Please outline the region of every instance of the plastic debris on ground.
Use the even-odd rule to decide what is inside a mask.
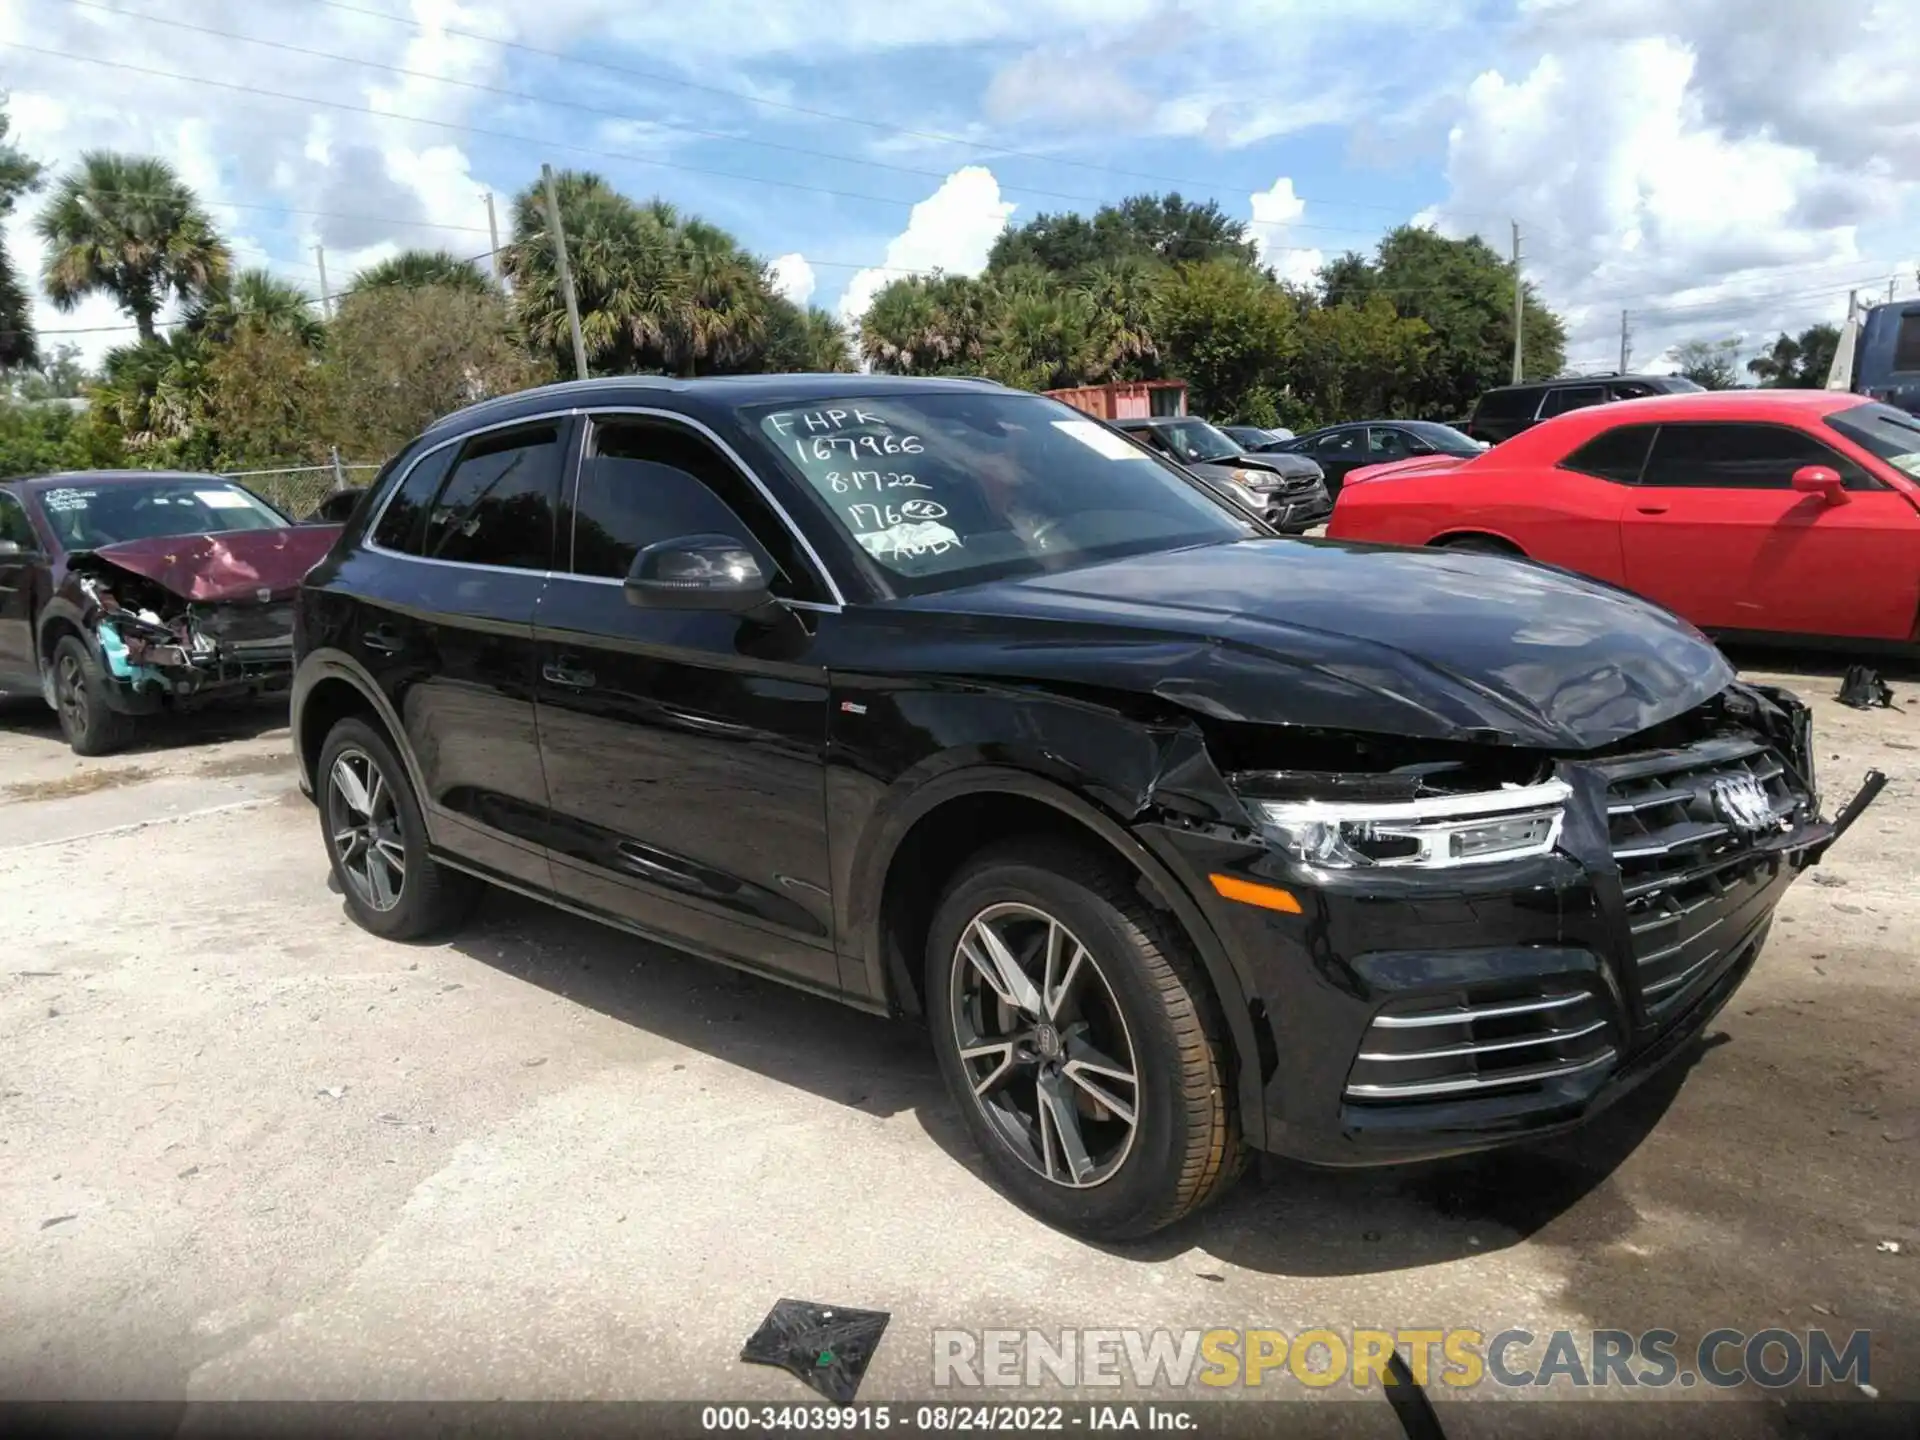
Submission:
[[[1878,707],[1893,707],[1893,691],[1876,670],[1869,666],[1856,664],[1848,667],[1844,673],[1837,697],[1840,702],[1854,708],[1867,709]]]
[[[781,1298],[740,1352],[743,1361],[783,1368],[835,1403],[850,1403],[855,1399],[860,1383],[890,1319],[890,1313]]]

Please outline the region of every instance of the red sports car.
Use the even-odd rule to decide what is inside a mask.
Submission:
[[[1668,395],[1602,405],[1563,414],[1472,458],[1424,458],[1356,470],[1344,485],[1326,533],[1333,538],[1520,553],[1625,586],[1720,635],[1830,637],[1855,641],[1920,642],[1920,418],[1849,393],[1767,390]]]

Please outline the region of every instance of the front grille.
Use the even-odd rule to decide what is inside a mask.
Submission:
[[[1529,1087],[1603,1070],[1616,1056],[1603,1009],[1595,992],[1562,984],[1549,989],[1464,991],[1390,1003],[1374,1017],[1361,1044],[1344,1092],[1349,1101],[1379,1103],[1455,1099],[1482,1094],[1510,1095]]]
[[[1684,749],[1628,758],[1598,767],[1606,781],[1610,844],[1619,873],[1643,1006],[1656,1020],[1674,1012],[1724,967],[1743,938],[1733,923],[1751,899],[1773,881],[1781,857],[1756,849],[1756,842],[1791,826],[1809,802],[1778,754],[1754,739],[1720,738]],[[1765,808],[1737,822],[1724,799],[1716,804],[1716,786],[1753,784],[1765,797]]]

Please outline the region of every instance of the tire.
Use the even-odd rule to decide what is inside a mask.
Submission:
[[[1468,535],[1439,542],[1438,548],[1474,553],[1500,555],[1510,557],[1524,557],[1524,552],[1511,544],[1486,536]]]
[[[408,775],[384,735],[361,719],[350,718],[339,721],[326,736],[316,771],[317,808],[333,874],[355,922],[373,934],[396,941],[418,940],[451,929],[467,916],[480,892],[482,882],[431,859],[425,822]]]
[[[125,747],[132,740],[137,726],[133,717],[113,709],[108,701],[108,681],[84,641],[71,634],[60,637],[52,657],[54,705],[63,734],[76,755],[91,757],[104,756]]]
[[[1140,898],[1133,873],[1118,862],[1069,843],[1028,839],[989,848],[963,866],[938,905],[928,936],[926,1006],[944,1079],[1003,1190],[1049,1224],[1093,1240],[1114,1241],[1143,1237],[1198,1209],[1224,1190],[1245,1162],[1218,1007],[1183,934]],[[976,962],[993,963],[992,936],[1026,982]]]

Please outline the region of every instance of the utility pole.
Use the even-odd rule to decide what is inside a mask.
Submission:
[[[576,296],[570,270],[554,178],[549,164],[542,163],[542,176],[549,229],[555,252],[558,275],[567,311],[578,379],[588,379],[588,368]]]
[[[1896,281],[1897,277],[1890,274],[1887,287],[1887,300],[1890,304],[1895,298]]]
[[[1631,351],[1631,333],[1628,310],[1623,309],[1621,315],[1619,373],[1628,374]]]
[[[320,297],[323,309],[323,316],[328,319],[332,318],[333,311],[326,273],[323,246],[316,244],[313,249],[319,274]]]
[[[1514,337],[1511,383],[1519,384],[1523,378],[1523,345],[1524,287],[1521,272],[1521,232],[1517,220],[1511,222],[1511,251],[1514,276],[1514,311],[1513,315]]]
[[[490,239],[490,266],[493,277],[504,286],[505,282],[500,260],[498,235],[493,193],[489,191],[483,193],[487,216]]]

